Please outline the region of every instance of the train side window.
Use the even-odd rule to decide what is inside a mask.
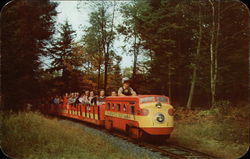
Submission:
[[[120,111],[120,104],[117,104],[117,111]]]
[[[135,114],[135,106],[130,106],[130,112],[131,114]]]
[[[107,110],[110,110],[110,103],[108,103],[107,106]]]
[[[112,108],[114,111],[115,107],[115,104],[112,104]]]
[[[123,107],[123,111],[126,112],[126,105],[124,103]]]

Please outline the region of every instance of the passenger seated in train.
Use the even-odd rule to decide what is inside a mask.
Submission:
[[[85,94],[83,92],[79,97],[78,99],[79,103],[84,104]]]
[[[111,96],[117,96],[117,93],[114,91],[112,91],[111,94]]]
[[[106,99],[105,94],[104,90],[101,90],[97,99],[97,105],[100,105],[105,104],[105,97]]]
[[[89,92],[90,91],[86,90],[84,95],[83,98],[83,104],[89,104]]]
[[[77,93],[76,91],[75,96],[76,99],[74,104],[75,106],[79,104],[80,104],[79,97],[80,99],[80,96],[78,92]]]
[[[60,100],[59,96],[57,96],[53,99],[53,103],[56,104],[60,104]]]
[[[94,93],[94,91],[92,91],[91,90],[90,95],[88,99],[88,102],[92,105],[96,105],[97,103],[97,99]]]
[[[68,93],[65,93],[64,97],[63,98],[63,102],[65,107],[67,107],[68,103]]]
[[[129,78],[126,77],[122,79],[122,82],[123,86],[119,88],[118,92],[118,96],[136,96],[136,92],[130,87],[130,82]]]
[[[68,98],[68,104],[72,105],[73,104],[75,103],[76,99],[76,98],[74,93],[70,93],[69,97]]]
[[[65,103],[64,102],[63,96],[59,96],[60,105],[61,104]]]

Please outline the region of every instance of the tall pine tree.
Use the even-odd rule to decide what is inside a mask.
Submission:
[[[4,102],[4,108],[11,109],[20,109],[24,107],[26,103],[30,103],[41,95],[39,89],[39,85],[35,73],[39,66],[39,57],[43,52],[48,40],[50,40],[54,32],[54,17],[58,14],[55,10],[57,3],[51,2],[48,0],[38,0],[34,1],[26,0],[14,0],[3,8],[1,16],[1,80],[1,97]],[[34,92],[39,92],[35,94]]]

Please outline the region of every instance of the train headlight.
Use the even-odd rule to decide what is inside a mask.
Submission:
[[[162,104],[160,103],[156,103],[156,107],[159,108],[161,108]]]
[[[163,114],[159,113],[157,114],[156,114],[155,118],[157,122],[161,122],[160,123],[164,122],[165,118],[165,116]]]

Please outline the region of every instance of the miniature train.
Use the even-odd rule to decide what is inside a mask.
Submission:
[[[62,116],[79,120],[101,126],[108,130],[117,130],[123,132],[127,134],[131,137],[135,139],[150,138],[157,139],[155,138],[165,139],[169,137],[172,132],[174,127],[173,123],[174,109],[170,104],[169,98],[165,96],[157,95],[141,95],[137,96],[126,96],[106,97],[105,102],[100,105],[81,104],[75,105],[69,105],[64,102],[64,103],[57,105],[53,104],[49,105],[47,109],[50,114]]]

